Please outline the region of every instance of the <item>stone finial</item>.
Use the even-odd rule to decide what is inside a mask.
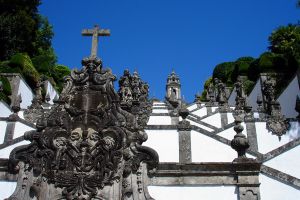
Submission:
[[[256,102],[258,106],[257,109],[258,112],[263,112],[263,105],[262,107],[263,100],[262,102],[262,97],[263,96],[259,95],[258,94]]]
[[[18,112],[19,112],[21,108],[20,105],[22,101],[22,98],[20,93],[19,95],[17,95],[15,99],[14,99],[12,103],[11,108],[13,112],[8,118],[9,121],[17,121],[19,119]]]
[[[244,127],[241,125],[242,119],[239,115],[235,116],[235,123],[234,130],[237,134],[235,135],[233,140],[231,142],[231,147],[238,152],[238,158],[234,160],[236,161],[240,161],[244,159],[247,159],[246,154],[246,150],[250,147],[249,142],[245,135],[241,132],[244,130]]]
[[[45,97],[46,102],[49,102],[51,100],[50,95],[48,92]]]
[[[300,117],[300,99],[298,95],[297,95],[295,109],[298,113],[298,116],[296,117],[299,121]]]
[[[252,106],[251,106],[247,103],[245,103],[244,108],[245,114],[244,119],[245,121],[249,121],[253,120],[253,117]]]
[[[235,113],[238,114],[242,114],[246,103],[246,95],[245,95],[243,83],[241,77],[238,77],[237,82],[234,84],[236,93],[235,103],[236,101],[235,109]]]
[[[201,103],[201,94],[199,92],[195,95],[195,99],[194,102],[198,105],[202,104]]]
[[[18,94],[12,103],[11,107],[14,113],[18,113],[19,112],[21,108],[20,105],[22,101],[22,98],[20,93],[19,96]]]
[[[191,130],[190,122],[186,120],[186,119],[190,112],[189,111],[184,104],[183,104],[181,108],[180,108],[178,112],[180,117],[182,117],[182,121],[179,122],[177,128],[178,126],[178,130]]]

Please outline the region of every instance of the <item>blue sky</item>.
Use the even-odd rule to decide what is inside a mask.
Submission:
[[[98,54],[103,60],[104,66],[112,68],[114,74],[118,76],[122,75],[124,69],[128,68],[131,72],[136,69],[144,80],[150,84],[150,96],[163,99],[165,94],[165,87],[167,75],[174,69],[180,77],[182,85],[182,93],[186,101],[192,102],[195,94],[202,91],[205,80],[211,76],[214,66],[224,61],[233,61],[242,56],[250,56],[257,57],[268,48],[268,37],[275,28],[290,23],[297,23],[300,18],[300,9],[296,7],[296,0],[198,0],[68,0],[43,0],[39,9],[42,14],[48,18],[54,29],[53,45],[58,58],[58,63],[66,65],[71,68],[80,68],[81,59],[90,55],[91,37],[81,37],[81,30],[85,28],[91,28],[97,23],[103,28],[111,29],[111,37],[100,37]]]

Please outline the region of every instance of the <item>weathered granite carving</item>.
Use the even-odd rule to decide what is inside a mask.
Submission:
[[[230,110],[229,106],[228,105],[228,100],[227,98],[225,85],[222,81],[217,78],[214,79],[214,80],[216,88],[216,101],[218,102],[220,111],[222,112],[226,112]]]
[[[235,123],[234,130],[237,134],[235,135],[233,140],[231,142],[231,147],[235,150],[236,150],[238,154],[238,158],[235,159],[234,161],[240,162],[238,161],[244,161],[249,158],[246,157],[246,150],[250,147],[249,142],[245,135],[242,132],[244,129],[242,125],[241,126],[242,118],[238,115],[236,116],[235,117]]]
[[[243,83],[241,77],[238,77],[237,82],[234,84],[236,92],[236,96],[235,101],[236,101],[235,110],[235,114],[242,114],[246,103],[246,95],[245,95]]]
[[[119,90],[118,92],[120,99],[121,108],[127,111],[136,116],[138,124],[142,128],[144,128],[147,124],[152,108],[150,100],[148,98],[149,91],[149,87],[148,84],[141,80],[136,70],[131,77],[129,70],[125,70],[123,76],[120,78],[119,83]]]
[[[42,117],[43,114],[44,116],[44,111],[42,105],[43,101],[42,94],[42,87],[43,83],[42,81],[38,81],[35,88],[35,95],[32,101],[32,103],[24,112],[24,116],[25,120],[26,120],[32,123],[36,123],[38,119],[38,118]]]
[[[142,185],[142,182],[131,183],[132,177],[138,177],[139,169],[142,162],[147,163],[148,173],[155,169],[158,162],[158,154],[150,148],[140,145],[147,139],[147,135],[138,123],[138,119],[132,114],[121,108],[119,98],[113,87],[113,82],[116,78],[109,69],[103,69],[101,60],[95,57],[90,57],[82,60],[83,68],[79,71],[73,70],[70,76],[66,77],[63,92],[52,109],[48,116],[43,116],[37,120],[36,126],[37,130],[26,132],[24,138],[32,142],[31,144],[15,148],[10,154],[9,165],[11,172],[19,172],[17,189],[9,199],[31,199],[35,197],[39,199],[129,199],[134,192],[135,188],[134,184]],[[140,195],[139,199],[147,199],[145,195]],[[141,192],[141,186],[137,186],[137,192]]]
[[[266,106],[266,113],[268,114],[267,119],[266,128],[274,134],[278,136],[280,141],[282,135],[286,133],[289,128],[289,123],[281,113],[281,108],[279,102],[275,100],[275,87],[276,83],[274,79],[270,76],[267,76],[267,78],[263,83],[263,87],[262,89],[264,97]]]

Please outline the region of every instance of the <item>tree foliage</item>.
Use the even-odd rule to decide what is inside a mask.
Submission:
[[[54,50],[52,47],[52,39],[54,35],[52,26],[47,19],[38,13],[38,7],[41,3],[41,0],[0,0],[0,41],[1,45],[0,52],[0,73],[20,73],[25,79],[28,84],[33,88],[35,87],[37,82],[42,78],[47,79],[60,91],[62,88],[64,76],[70,73],[68,67],[56,64],[57,60]]]
[[[216,65],[213,72],[213,78],[217,78],[221,80],[222,82],[230,84],[231,82],[231,76],[234,69],[234,62],[226,62]]]
[[[273,53],[286,55],[287,56],[299,56],[300,44],[300,26],[298,25],[294,25],[290,24],[287,26],[282,26],[277,29],[273,31],[269,38],[270,45],[269,48]]]

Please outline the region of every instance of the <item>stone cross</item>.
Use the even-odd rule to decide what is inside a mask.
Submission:
[[[89,57],[95,57],[97,56],[98,40],[98,36],[110,36],[110,30],[108,29],[100,29],[100,28],[97,24],[96,26],[95,24],[94,29],[86,29],[82,30],[82,35],[85,36],[92,36],[92,43],[91,56]]]

